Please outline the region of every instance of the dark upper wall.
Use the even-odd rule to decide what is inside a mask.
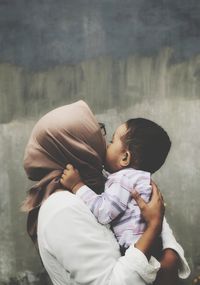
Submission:
[[[0,0],[0,62],[6,62],[25,67],[29,69],[45,69],[56,65],[76,62],[101,55],[111,55],[114,57],[123,57],[129,54],[150,55],[157,52],[164,47],[173,47],[175,60],[181,60],[192,56],[200,52],[200,0],[129,0],[72,0],[46,0],[20,0],[14,1]]]

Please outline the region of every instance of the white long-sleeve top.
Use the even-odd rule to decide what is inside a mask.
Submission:
[[[66,191],[61,191],[53,194],[44,202],[39,211],[38,224],[38,242],[40,254],[44,265],[54,285],[82,284],[93,285],[139,285],[150,284],[155,280],[156,274],[160,266],[156,259],[152,257],[149,262],[142,252],[132,246],[127,250],[125,256],[121,257],[119,251],[119,246],[112,233],[106,226],[99,224],[94,216],[88,208],[80,198]],[[183,276],[188,275],[188,270],[187,263],[184,258],[182,249],[176,242],[168,226],[165,228],[166,244],[171,243],[180,256],[182,263],[181,272]]]

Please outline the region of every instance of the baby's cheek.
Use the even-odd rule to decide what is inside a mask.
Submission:
[[[109,149],[107,149],[106,154],[106,161],[109,161],[111,156],[111,153]]]

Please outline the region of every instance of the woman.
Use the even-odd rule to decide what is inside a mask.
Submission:
[[[25,154],[24,167],[29,178],[35,181],[39,181],[35,186],[31,188],[24,204],[24,210],[28,211],[28,220],[27,224],[28,232],[35,244],[38,244],[40,255],[44,265],[51,278],[53,284],[63,285],[70,281],[80,284],[107,284],[114,285],[145,284],[152,283],[155,279],[160,266],[159,262],[154,258],[150,256],[151,247],[161,231],[164,208],[162,198],[155,185],[153,185],[153,196],[151,202],[147,205],[135,192],[134,197],[141,208],[144,217],[148,225],[146,230],[138,242],[127,250],[124,257],[120,257],[119,247],[111,231],[98,223],[85,204],[76,196],[61,187],[59,180],[65,165],[70,162],[78,169],[85,183],[99,194],[103,191],[104,179],[102,173],[102,166],[105,156],[106,144],[99,125],[88,106],[82,100],[78,102],[55,109],[41,118],[34,128],[27,146]],[[189,273],[182,249],[176,242],[165,220],[163,230],[163,242],[164,248],[171,248],[178,253],[181,261],[179,273],[183,278]]]

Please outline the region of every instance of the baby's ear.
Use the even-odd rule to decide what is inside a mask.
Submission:
[[[126,167],[130,165],[131,161],[131,154],[129,150],[126,150],[123,154],[121,160],[121,166]]]

